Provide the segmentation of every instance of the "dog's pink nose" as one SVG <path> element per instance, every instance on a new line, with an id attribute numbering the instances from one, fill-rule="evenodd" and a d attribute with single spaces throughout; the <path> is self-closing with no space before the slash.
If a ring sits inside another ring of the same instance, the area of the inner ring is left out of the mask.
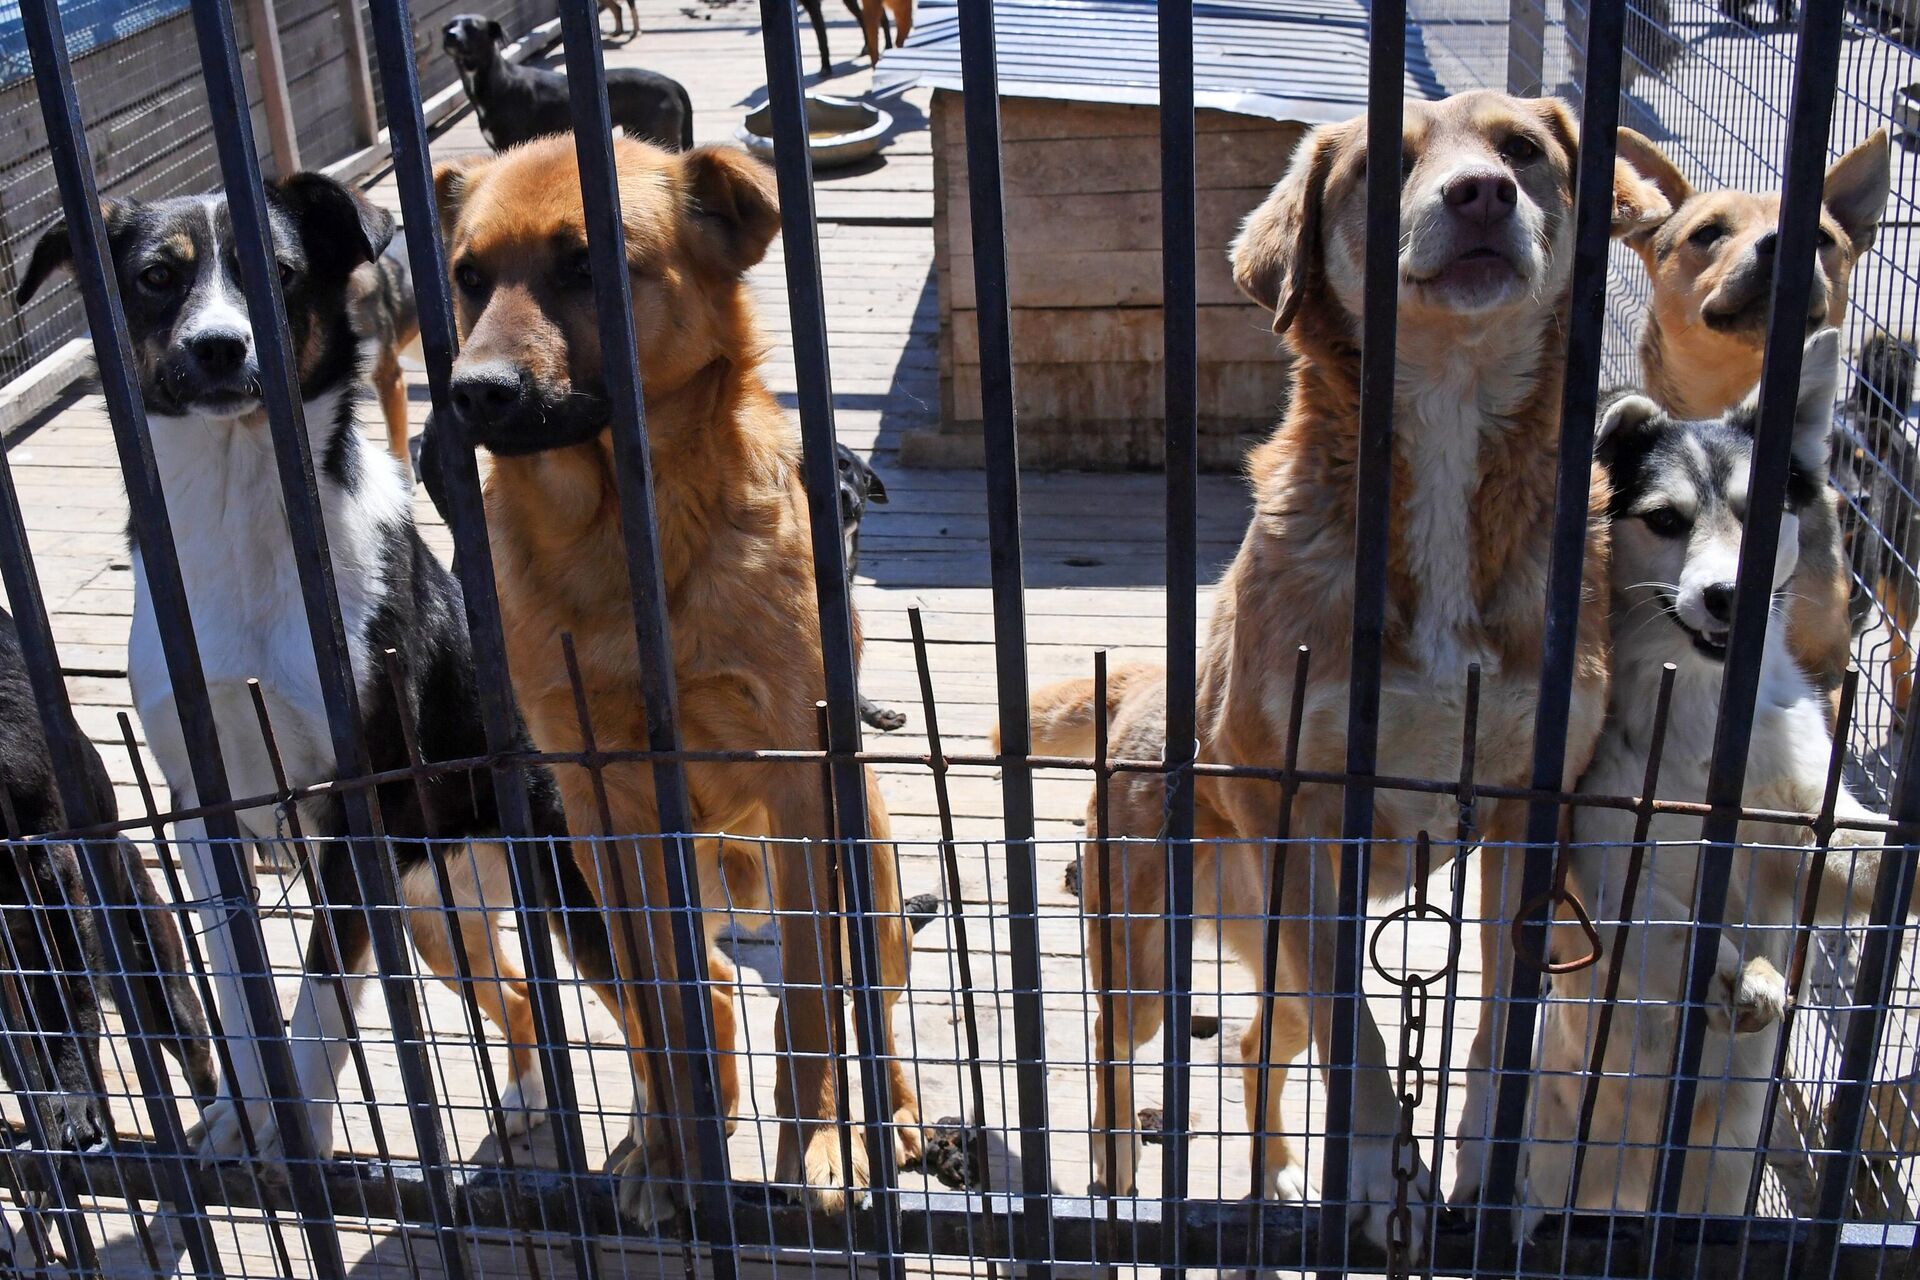
<path id="1" fill-rule="evenodd" d="M 1444 203 L 1456 214 L 1471 221 L 1490 225 L 1511 215 L 1515 206 L 1517 191 L 1511 175 L 1488 170 L 1461 174 L 1448 181 L 1443 190 Z"/>

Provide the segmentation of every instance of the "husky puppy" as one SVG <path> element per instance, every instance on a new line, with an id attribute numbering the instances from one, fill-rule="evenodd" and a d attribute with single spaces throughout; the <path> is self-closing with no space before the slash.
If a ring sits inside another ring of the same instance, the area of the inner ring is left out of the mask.
<path id="1" fill-rule="evenodd" d="M 1657 692 L 1666 663 L 1677 668 L 1658 789 L 1660 799 L 1704 801 L 1731 625 L 1758 411 L 1754 396 L 1716 420 L 1676 420 L 1641 393 L 1613 396 L 1597 429 L 1597 454 L 1611 481 L 1613 682 L 1607 726 L 1580 789 L 1593 794 L 1635 795 L 1644 784 Z M 1617 809 L 1581 808 L 1574 814 L 1574 875 L 1596 921 L 1611 922 L 1602 963 L 1556 982 L 1546 1017 L 1533 1134 L 1524 1165 L 1534 1220 L 1555 1208 L 1647 1210 L 1667 1113 L 1665 1079 L 1678 1034 L 1701 850 L 1698 817 L 1656 815 L 1634 899 L 1620 923 L 1636 815 Z M 1740 826 L 1708 1012 L 1709 1024 L 1680 1212 L 1739 1215 L 1756 1165 L 1768 1147 L 1767 1093 L 1788 992 L 1784 973 L 1812 858 L 1805 827 L 1748 821 Z M 1743 801 L 1750 808 L 1814 813 L 1822 807 L 1832 747 L 1825 700 L 1788 651 L 1786 610 L 1797 562 L 1799 514 L 1823 492 L 1840 371 L 1838 331 L 1824 328 L 1807 341 L 1792 440 L 1792 471 L 1781 526 Z M 1882 835 L 1843 827 L 1835 831 L 1818 894 L 1820 917 L 1829 923 L 1866 910 L 1873 894 Z M 1570 1187 L 1574 1146 L 1607 970 L 1623 946 L 1625 961 L 1579 1187 Z M 1835 810 L 1842 821 L 1877 817 L 1842 785 Z M 1807 1170 L 1785 1167 L 1790 1193 Z"/>

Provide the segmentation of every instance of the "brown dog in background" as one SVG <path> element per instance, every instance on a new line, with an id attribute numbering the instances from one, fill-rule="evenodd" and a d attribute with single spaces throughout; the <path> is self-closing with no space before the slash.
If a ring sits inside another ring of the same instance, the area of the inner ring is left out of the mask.
<path id="1" fill-rule="evenodd" d="M 1654 288 L 1638 344 L 1645 391 L 1677 418 L 1714 418 L 1743 399 L 1760 380 L 1781 197 L 1726 190 L 1698 192 L 1656 144 L 1629 128 L 1619 129 L 1619 155 L 1657 186 L 1673 207 L 1671 217 L 1626 239 L 1646 265 Z M 1852 582 L 1842 541 L 1839 494 L 1830 484 L 1800 515 L 1800 558 L 1788 615 L 1788 645 L 1795 658 L 1823 690 L 1835 695 L 1852 655 L 1848 600 Z M 1890 145 L 1883 129 L 1836 161 L 1828 170 L 1806 332 L 1844 324 L 1851 271 L 1873 242 L 1890 191 Z M 1895 643 L 1905 655 L 1904 634 Z"/>
<path id="2" fill-rule="evenodd" d="M 823 666 L 799 434 L 759 372 L 769 343 L 756 324 L 744 276 L 764 255 L 781 224 L 771 172 L 740 149 L 707 147 L 677 154 L 621 138 L 615 140 L 683 741 L 691 750 L 812 749 Z M 574 142 L 562 136 L 435 169 L 462 342 L 449 408 L 493 455 L 485 501 L 515 692 L 540 750 L 577 753 L 584 742 L 560 641 L 573 637 L 597 745 L 609 751 L 644 749 L 649 743 Z M 854 1169 L 842 1169 L 834 1059 L 845 1050 L 844 1028 L 822 969 L 839 944 L 827 909 L 830 821 L 815 764 L 692 762 L 685 767 L 695 831 L 772 837 L 787 844 L 699 841 L 702 902 L 778 911 L 782 983 L 776 1104 L 781 1123 L 775 1177 L 821 1211 L 837 1211 L 867 1180 L 864 1144 L 854 1143 Z M 574 846 L 606 906 L 665 907 L 668 879 L 651 764 L 607 766 L 604 802 L 585 768 L 556 767 L 572 831 L 632 837 Z M 687 1045 L 679 1000 L 629 1001 L 626 1035 L 656 1116 L 616 1163 L 622 1209 L 648 1222 L 672 1215 L 670 1160 L 693 1146 L 691 1072 L 646 1050 Z M 907 943 L 891 845 L 879 843 L 871 860 L 892 1094 L 894 1156 L 904 1164 L 922 1149 L 917 1101 L 893 1042 L 890 1013 L 906 983 Z M 652 910 L 644 922 L 610 924 L 620 976 L 638 985 L 673 975 L 671 913 Z M 871 768 L 865 780 L 872 835 L 885 842 L 889 817 Z M 709 910 L 709 938 L 728 916 Z"/>
<path id="3" fill-rule="evenodd" d="M 1380 716 L 1380 773 L 1416 777 L 1456 776 L 1469 665 L 1481 667 L 1478 752 L 1485 783 L 1524 784 L 1531 755 L 1555 489 L 1567 295 L 1572 269 L 1576 123 L 1563 103 L 1482 92 L 1406 105 L 1389 590 Z M 1353 605 L 1366 156 L 1365 117 L 1311 131 L 1271 195 L 1248 219 L 1231 251 L 1236 282 L 1270 311 L 1295 355 L 1290 403 L 1278 430 L 1248 459 L 1256 512 L 1219 590 L 1198 677 L 1201 761 L 1269 765 L 1283 758 L 1297 646 L 1312 648 L 1298 761 L 1304 770 L 1343 772 Z M 1132 1194 L 1138 1168 L 1130 1060 L 1163 1018 L 1165 901 L 1163 780 L 1157 774 L 1123 773 L 1111 782 L 1107 831 L 1091 803 L 1082 890 L 1089 909 L 1088 960 L 1100 1009 L 1093 1049 L 1103 1061 L 1110 1038 L 1117 1067 L 1097 1072 L 1096 1114 L 1095 1167 L 1107 1191 Z M 1267 781 L 1196 778 L 1195 916 L 1217 920 L 1224 945 L 1268 992 L 1331 993 L 1334 930 L 1306 923 L 1334 918 L 1342 796 L 1339 787 L 1303 788 L 1292 816 L 1276 973 L 1261 973 L 1282 794 Z M 1241 1043 L 1248 1114 L 1268 1196 L 1301 1196 L 1305 1176 L 1282 1132 L 1280 1080 L 1311 1038 L 1322 1064 L 1334 1061 L 1330 999 L 1277 998 L 1264 1056 L 1257 1019 Z M 1368 1237 L 1381 1244 L 1395 1194 L 1391 1126 L 1397 1112 L 1380 1033 L 1361 1002 L 1351 1192 Z M 1608 548 L 1603 481 L 1591 508 L 1565 781 L 1569 788 L 1585 766 L 1605 714 Z M 1410 881 L 1416 832 L 1452 830 L 1460 814 L 1452 799 L 1383 791 L 1378 796 L 1371 891 L 1398 895 Z M 1115 673 L 1110 757 L 1157 760 L 1164 750 L 1164 681 L 1153 668 L 1130 665 Z M 1084 680 L 1037 695 L 1035 751 L 1085 754 L 1095 713 Z M 1479 1184 L 1497 1017 L 1485 1017 L 1476 1038 L 1463 1133 L 1461 1185 Z M 1522 836 L 1524 805 L 1483 802 L 1482 902 L 1518 902 L 1508 878 L 1519 864 L 1496 844 Z M 1623 165 L 1616 170 L 1614 230 L 1631 230 L 1669 211 L 1660 194 Z M 1483 927 L 1485 981 L 1505 983 L 1512 955 L 1498 921 Z M 1274 1072 L 1264 1115 L 1256 1102 L 1262 1061 Z"/>
<path id="4" fill-rule="evenodd" d="M 419 339 L 419 327 L 417 305 L 402 237 L 396 236 L 388 251 L 378 259 L 357 269 L 349 282 L 347 302 L 349 325 L 371 355 L 367 366 L 368 376 L 378 396 L 386 426 L 389 452 L 405 466 L 409 464 L 408 446 L 410 433 L 405 383 L 399 357 L 402 350 Z"/>
<path id="5" fill-rule="evenodd" d="M 860 18 L 864 37 L 864 50 L 871 63 L 877 64 L 881 53 L 884 13 L 891 16 L 891 43 L 894 47 L 905 46 L 911 30 L 913 18 L 913 0 L 861 0 Z"/>

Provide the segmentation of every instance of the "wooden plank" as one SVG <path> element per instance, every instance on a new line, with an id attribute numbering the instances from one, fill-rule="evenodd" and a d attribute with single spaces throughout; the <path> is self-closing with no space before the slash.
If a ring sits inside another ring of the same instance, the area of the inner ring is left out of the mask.
<path id="1" fill-rule="evenodd" d="M 1012 311 L 1012 343 L 1017 370 L 1048 364 L 1159 362 L 1164 360 L 1164 310 L 1160 308 L 1089 307 L 1076 309 L 1019 308 Z M 1285 391 L 1288 363 L 1275 358 L 1279 345 L 1265 311 L 1249 302 L 1226 306 L 1200 306 L 1196 319 L 1201 365 L 1269 361 L 1274 365 L 1266 387 L 1275 399 Z M 956 309 L 952 314 L 953 334 L 952 358 L 955 369 L 979 365 L 978 319 L 976 311 Z"/>
<path id="2" fill-rule="evenodd" d="M 1160 420 L 1164 393 L 1164 367 L 1149 361 L 1125 363 L 1023 365 L 1015 384 L 1016 411 L 1020 418 L 1088 424 L 1090 431 L 1102 419 Z M 1271 360 L 1207 362 L 1199 367 L 1198 387 L 1202 416 L 1242 420 L 1256 428 L 1276 421 L 1279 403 L 1274 394 L 1276 361 Z M 957 420 L 975 423 L 983 418 L 979 366 L 957 365 L 953 374 Z M 1116 413 L 1114 406 L 1132 406 L 1131 414 Z"/>
<path id="3" fill-rule="evenodd" d="M 1084 248 L 1066 251 L 1010 251 L 1008 256 L 1009 294 L 1015 308 L 1159 306 L 1163 299 L 1163 268 L 1158 247 L 1131 249 Z M 1223 244 L 1201 244 L 1195 255 L 1196 298 L 1202 306 L 1229 304 L 1245 300 L 1233 282 Z M 952 309 L 972 309 L 976 304 L 972 245 L 953 245 L 951 252 L 941 255 L 941 300 Z"/>
<path id="4" fill-rule="evenodd" d="M 1008 195 L 1066 195 L 1160 191 L 1160 149 L 1157 127 L 1153 134 L 1112 137 L 1078 137 L 1006 142 L 1002 148 L 1003 184 Z M 1305 130 L 1302 126 L 1273 124 L 1266 129 L 1196 134 L 1195 173 L 1198 191 L 1268 186 L 1279 180 Z M 964 191 L 968 173 L 963 135 L 944 141 L 954 189 Z M 1157 113 L 1145 108 L 1134 108 L 1157 121 Z"/>
<path id="5" fill-rule="evenodd" d="M 297 172 L 301 167 L 298 141 L 282 52 L 279 24 L 274 0 L 246 0 L 246 10 L 253 39 L 253 60 L 263 94 L 272 155 L 277 173 L 284 176 Z"/>
<path id="6" fill-rule="evenodd" d="M 1003 95 L 1001 102 L 1001 130 L 1003 142 L 1058 139 L 1114 138 L 1132 136 L 1158 136 L 1159 129 L 1158 112 L 1153 108 L 1119 104 L 1081 103 Z M 1268 119 L 1203 108 L 1195 113 L 1196 133 L 1260 131 L 1273 128 L 1276 123 Z M 942 111 L 952 111 L 951 123 L 957 127 L 961 117 L 958 92 L 939 90 L 933 94 L 933 112 L 936 125 L 935 147 L 942 141 L 937 128 Z"/>
<path id="7" fill-rule="evenodd" d="M 1158 249 L 1160 245 L 1160 198 L 1157 192 L 1094 193 L 1064 198 L 1034 195 L 1010 195 L 1005 202 L 1010 249 L 1028 253 L 1105 249 Z M 1268 194 L 1267 186 L 1201 191 L 1196 200 L 1197 244 L 1217 246 L 1222 252 L 1240 223 Z M 971 244 L 971 216 L 967 201 L 955 201 L 951 210 L 948 244 L 955 250 Z"/>

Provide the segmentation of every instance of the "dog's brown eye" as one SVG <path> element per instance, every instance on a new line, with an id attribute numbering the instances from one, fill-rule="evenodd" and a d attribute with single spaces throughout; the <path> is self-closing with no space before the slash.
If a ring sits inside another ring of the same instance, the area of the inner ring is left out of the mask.
<path id="1" fill-rule="evenodd" d="M 156 264 L 147 268 L 140 273 L 139 281 L 145 288 L 156 291 L 165 290 L 173 284 L 174 273 L 172 268 L 164 264 Z"/>
<path id="2" fill-rule="evenodd" d="M 1689 235 L 1688 242 L 1698 248 L 1705 249 L 1710 248 L 1726 235 L 1725 229 L 1717 223 L 1710 222 L 1699 227 Z"/>
<path id="3" fill-rule="evenodd" d="M 279 271 L 280 283 L 283 290 L 291 286 L 297 276 L 297 271 L 293 264 L 283 261 L 279 264 Z"/>
<path id="4" fill-rule="evenodd" d="M 1516 133 L 1501 144 L 1500 154 L 1512 164 L 1523 164 L 1530 163 L 1541 155 L 1541 148 L 1532 139 Z"/>
<path id="5" fill-rule="evenodd" d="M 463 262 L 455 267 L 454 276 L 456 283 L 464 290 L 476 292 L 484 288 L 484 279 L 479 271 L 469 263 Z"/>
<path id="6" fill-rule="evenodd" d="M 1830 231 L 1823 227 L 1818 230 L 1818 248 L 1823 249 L 1834 247 L 1837 241 Z"/>
<path id="7" fill-rule="evenodd" d="M 1675 537 L 1686 533 L 1690 527 L 1690 522 L 1680 512 L 1670 507 L 1660 507 L 1641 513 L 1640 518 L 1650 531 L 1661 537 Z"/>

